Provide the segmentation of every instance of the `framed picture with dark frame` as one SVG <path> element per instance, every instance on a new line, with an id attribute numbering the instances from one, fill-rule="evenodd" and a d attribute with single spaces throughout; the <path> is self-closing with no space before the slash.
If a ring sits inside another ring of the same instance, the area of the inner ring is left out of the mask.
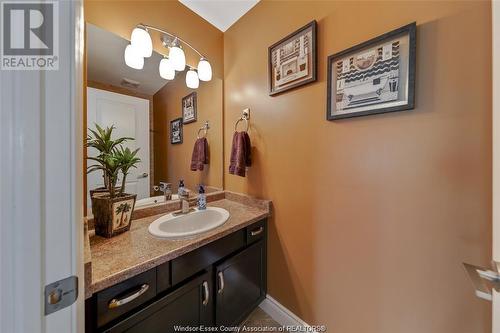
<path id="1" fill-rule="evenodd" d="M 192 92 L 192 93 L 182 98 L 182 112 L 183 124 L 186 124 L 197 121 L 197 94 L 196 92 Z"/>
<path id="2" fill-rule="evenodd" d="M 317 77 L 317 36 L 316 38 L 317 25 L 317 21 L 312 21 L 303 27 L 285 37 L 268 48 L 269 86 L 269 95 L 272 96 L 307 84 L 316 81 Z"/>
<path id="3" fill-rule="evenodd" d="M 328 57 L 327 90 L 327 120 L 331 120 L 414 109 L 415 103 L 416 38 L 416 23 L 414 22 Z"/>
<path id="4" fill-rule="evenodd" d="M 183 118 L 179 118 L 172 120 L 170 123 L 170 134 L 171 144 L 179 144 L 183 142 Z"/>

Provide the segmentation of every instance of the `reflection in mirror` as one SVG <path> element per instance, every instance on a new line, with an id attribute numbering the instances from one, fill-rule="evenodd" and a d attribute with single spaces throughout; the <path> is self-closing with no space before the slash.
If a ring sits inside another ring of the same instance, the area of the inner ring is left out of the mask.
<path id="1" fill-rule="evenodd" d="M 165 200 L 176 200 L 180 180 L 184 181 L 185 187 L 191 196 L 197 196 L 199 183 L 204 185 L 207 193 L 222 189 L 223 176 L 222 133 L 222 80 L 214 76 L 210 82 L 200 81 L 198 89 L 191 89 L 186 86 L 186 77 L 189 67 L 182 71 L 176 71 L 174 79 L 168 80 L 160 75 L 160 65 L 169 49 L 154 50 L 151 57 L 144 59 L 143 69 L 134 69 L 125 64 L 124 50 L 131 42 L 92 24 L 86 23 L 87 76 L 87 107 L 86 120 L 87 128 L 94 129 L 96 124 L 103 128 L 114 126 L 111 139 L 134 138 L 121 143 L 124 149 L 129 148 L 132 153 L 138 149 L 136 156 L 141 161 L 130 168 L 123 183 L 123 172 L 119 170 L 116 181 L 116 189 L 124 185 L 124 193 L 136 196 L 135 209 L 166 203 Z M 109 189 L 104 188 L 106 180 L 101 169 L 87 174 L 86 180 L 87 190 L 87 215 L 91 214 L 93 208 L 91 195 L 109 194 Z M 88 147 L 86 153 L 88 157 L 94 158 L 103 153 L 92 147 Z M 88 160 L 87 166 L 96 165 L 96 160 Z M 198 64 L 187 64 L 194 67 Z"/>

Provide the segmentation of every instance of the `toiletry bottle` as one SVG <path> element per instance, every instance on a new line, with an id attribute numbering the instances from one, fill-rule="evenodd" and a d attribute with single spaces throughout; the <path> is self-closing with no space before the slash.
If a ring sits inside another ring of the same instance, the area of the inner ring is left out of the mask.
<path id="1" fill-rule="evenodd" d="M 206 198 L 204 186 L 200 184 L 199 186 L 198 201 L 198 209 L 201 210 L 205 210 L 206 208 Z"/>
<path id="2" fill-rule="evenodd" d="M 186 190 L 185 191 L 184 181 L 181 179 L 179 182 L 178 190 L 178 194 L 180 198 L 185 196 Z"/>

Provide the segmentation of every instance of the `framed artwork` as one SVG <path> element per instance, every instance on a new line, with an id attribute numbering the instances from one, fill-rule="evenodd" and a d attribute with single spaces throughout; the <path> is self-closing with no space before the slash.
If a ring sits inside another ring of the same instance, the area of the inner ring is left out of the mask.
<path id="1" fill-rule="evenodd" d="M 179 118 L 172 120 L 170 123 L 170 134 L 171 144 L 179 144 L 183 142 L 183 118 Z"/>
<path id="2" fill-rule="evenodd" d="M 182 112 L 183 124 L 186 124 L 197 121 L 197 94 L 196 92 L 192 92 L 192 93 L 182 98 Z"/>
<path id="3" fill-rule="evenodd" d="M 413 109 L 415 101 L 416 30 L 416 23 L 412 23 L 328 57 L 327 90 L 327 120 L 333 120 L 375 114 Z"/>
<path id="4" fill-rule="evenodd" d="M 317 24 L 315 20 L 306 25 L 269 47 L 268 52 L 269 82 L 269 95 L 272 96 L 297 87 L 316 81 L 317 75 L 317 63 L 316 36 Z"/>

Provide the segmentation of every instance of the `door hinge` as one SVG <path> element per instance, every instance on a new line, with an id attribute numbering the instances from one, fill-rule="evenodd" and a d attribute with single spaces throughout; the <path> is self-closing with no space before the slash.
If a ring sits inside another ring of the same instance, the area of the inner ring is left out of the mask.
<path id="1" fill-rule="evenodd" d="M 492 299 L 492 290 L 497 290 L 495 291 L 500 292 L 500 263 L 493 262 L 492 267 L 494 268 L 489 269 L 474 265 L 463 263 L 465 269 L 472 283 L 475 290 L 475 294 L 480 298 L 491 301 Z"/>
<path id="2" fill-rule="evenodd" d="M 45 286 L 45 315 L 48 315 L 59 310 L 69 306 L 75 302 L 78 296 L 78 277 L 74 276 L 70 276 L 70 277 L 54 282 Z"/>

